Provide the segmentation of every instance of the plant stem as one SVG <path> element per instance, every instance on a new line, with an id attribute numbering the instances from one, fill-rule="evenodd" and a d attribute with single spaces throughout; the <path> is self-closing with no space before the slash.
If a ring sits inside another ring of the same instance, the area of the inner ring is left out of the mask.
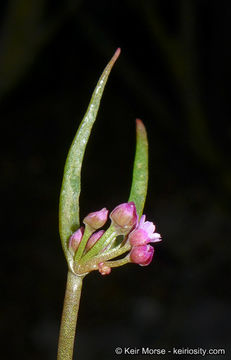
<path id="1" fill-rule="evenodd" d="M 88 260 L 87 264 L 81 264 L 81 261 L 78 267 L 78 273 L 82 274 L 83 273 L 87 273 L 91 271 L 99 269 L 98 268 L 98 264 L 101 262 L 107 262 L 108 264 L 108 260 L 110 260 L 123 254 L 131 249 L 131 247 L 129 243 L 127 243 L 121 247 L 119 245 L 105 253 L 103 253 L 94 257 L 91 258 L 93 259 Z M 111 267 L 119 266 L 120 265 L 115 265 Z M 120 261 L 122 260 L 121 258 Z"/>
<path id="2" fill-rule="evenodd" d="M 123 258 L 118 260 L 110 261 L 106 261 L 105 264 L 106 265 L 110 267 L 119 267 L 128 263 L 131 262 L 129 256 L 127 256 Z"/>
<path id="3" fill-rule="evenodd" d="M 70 271 L 68 271 L 66 289 L 62 316 L 60 330 L 58 347 L 58 351 L 57 360 L 71 360 L 73 356 L 74 343 L 75 337 L 76 326 L 78 313 L 81 294 L 83 276 L 78 276 L 74 274 Z"/>
<path id="4" fill-rule="evenodd" d="M 101 237 L 94 245 L 82 258 L 80 262 L 81 266 L 83 264 L 92 257 L 99 253 L 102 249 L 115 240 L 116 236 L 118 235 L 113 225 L 111 225 L 105 232 Z"/>
<path id="5" fill-rule="evenodd" d="M 88 240 L 91 235 L 94 231 L 90 226 L 86 225 L 85 228 L 84 234 L 79 245 L 74 258 L 76 264 L 77 263 L 78 263 L 81 258 L 83 253 Z"/>

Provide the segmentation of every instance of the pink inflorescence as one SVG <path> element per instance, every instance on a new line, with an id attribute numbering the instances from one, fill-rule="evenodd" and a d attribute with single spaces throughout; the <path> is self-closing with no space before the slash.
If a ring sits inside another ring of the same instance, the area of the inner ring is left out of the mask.
<path id="1" fill-rule="evenodd" d="M 128 256 L 129 261 L 144 266 L 149 265 L 152 260 L 154 253 L 154 248 L 149 244 L 161 241 L 161 235 L 155 231 L 155 225 L 151 222 L 146 220 L 146 216 L 143 214 L 138 222 L 138 216 L 134 202 L 129 202 L 118 205 L 110 214 L 110 218 L 117 235 L 125 235 L 125 243 L 130 245 L 130 252 Z M 84 254 L 86 254 L 97 242 L 104 234 L 106 235 L 104 230 L 94 231 L 99 229 L 106 223 L 108 216 L 108 210 L 104 208 L 99 211 L 93 212 L 86 216 L 83 221 L 85 225 L 91 227 L 91 234 L 86 244 Z M 69 244 L 69 248 L 72 254 L 76 252 L 81 241 L 85 230 L 83 226 L 70 236 Z M 98 271 L 103 275 L 109 274 L 111 272 L 111 268 L 105 263 L 102 262 L 98 264 Z M 99 254 L 104 252 L 107 246 L 99 249 Z"/>

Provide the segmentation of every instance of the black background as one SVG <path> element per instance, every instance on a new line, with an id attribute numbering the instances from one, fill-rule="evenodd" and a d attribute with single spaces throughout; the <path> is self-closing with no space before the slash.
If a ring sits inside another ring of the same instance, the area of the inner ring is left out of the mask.
<path id="1" fill-rule="evenodd" d="M 97 120 L 86 151 L 82 174 L 81 218 L 91 211 L 106 207 L 110 210 L 128 199 L 135 145 L 135 118 L 141 118 L 147 128 L 150 148 L 150 171 L 149 190 L 145 210 L 148 220 L 154 221 L 164 241 L 157 245 L 153 261 L 149 267 L 129 265 L 113 270 L 110 276 L 104 277 L 95 272 L 85 278 L 78 325 L 77 353 L 79 359 L 120 359 L 130 357 L 126 355 L 115 356 L 114 349 L 119 346 L 162 348 L 170 351 L 173 347 L 206 348 L 225 348 L 226 355 L 213 357 L 217 359 L 230 358 L 231 313 L 230 308 L 230 210 L 231 188 L 230 143 L 230 7 L 226 1 L 175 1 L 171 0 L 73 1 L 12 0 L 1 2 L 0 67 L 1 140 L 2 147 L 1 182 L 2 197 L 2 258 L 1 325 L 3 345 L 1 349 L 1 359 L 55 359 L 58 334 L 67 270 L 60 243 L 58 231 L 58 203 L 64 165 L 67 152 L 101 72 L 118 46 L 122 48 L 121 56 L 112 71 L 105 90 Z M 179 358 L 167 354 L 166 359 Z M 137 354 L 136 359 L 145 357 Z"/>

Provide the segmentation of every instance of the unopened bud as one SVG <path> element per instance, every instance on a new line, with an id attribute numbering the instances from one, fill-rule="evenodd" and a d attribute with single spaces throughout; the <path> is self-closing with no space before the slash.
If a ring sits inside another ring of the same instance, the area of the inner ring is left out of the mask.
<path id="1" fill-rule="evenodd" d="M 112 221 L 113 225 L 114 225 L 118 232 L 118 234 L 126 234 L 130 232 L 134 227 L 137 223 L 138 217 L 136 210 L 136 208 L 134 202 L 130 202 L 128 203 L 124 203 L 119 205 L 111 212 L 110 217 Z"/>
<path id="2" fill-rule="evenodd" d="M 98 264 L 98 268 L 100 273 L 102 274 L 100 275 L 106 275 L 110 274 L 111 270 L 111 268 L 102 262 Z"/>
<path id="3" fill-rule="evenodd" d="M 74 253 L 75 253 L 82 239 L 84 231 L 84 228 L 82 227 L 80 228 L 72 234 L 72 235 L 69 240 L 69 249 Z"/>
<path id="4" fill-rule="evenodd" d="M 152 260 L 154 253 L 154 249 L 152 246 L 148 245 L 144 245 L 142 246 L 137 246 L 133 247 L 130 253 L 130 258 L 131 262 L 138 264 L 142 266 L 146 266 L 149 265 Z"/>
<path id="5" fill-rule="evenodd" d="M 92 228 L 96 230 L 100 228 L 106 223 L 108 216 L 108 210 L 105 208 L 104 208 L 99 211 L 94 212 L 90 213 L 84 218 L 83 222 L 85 225 L 89 225 Z"/>
<path id="6" fill-rule="evenodd" d="M 104 230 L 99 230 L 99 231 L 92 234 L 88 241 L 86 245 L 86 251 L 90 250 L 99 239 L 100 239 L 104 232 Z"/>

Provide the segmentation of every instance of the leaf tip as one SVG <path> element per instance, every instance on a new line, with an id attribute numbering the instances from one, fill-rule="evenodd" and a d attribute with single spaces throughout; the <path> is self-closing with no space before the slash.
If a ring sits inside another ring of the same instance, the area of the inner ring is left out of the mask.
<path id="1" fill-rule="evenodd" d="M 110 64 L 112 67 L 118 58 L 121 52 L 121 48 L 117 48 L 117 49 L 114 54 L 110 61 Z"/>
<path id="2" fill-rule="evenodd" d="M 142 120 L 137 118 L 136 121 L 136 127 L 137 133 L 139 133 L 141 135 L 146 136 L 146 130 L 144 125 L 142 121 Z"/>
<path id="3" fill-rule="evenodd" d="M 138 126 L 142 126 L 143 124 L 142 120 L 138 118 L 136 120 L 136 125 Z"/>
<path id="4" fill-rule="evenodd" d="M 119 46 L 115 52 L 114 56 L 112 57 L 115 57 L 115 60 L 118 58 L 121 52 L 121 48 Z"/>

